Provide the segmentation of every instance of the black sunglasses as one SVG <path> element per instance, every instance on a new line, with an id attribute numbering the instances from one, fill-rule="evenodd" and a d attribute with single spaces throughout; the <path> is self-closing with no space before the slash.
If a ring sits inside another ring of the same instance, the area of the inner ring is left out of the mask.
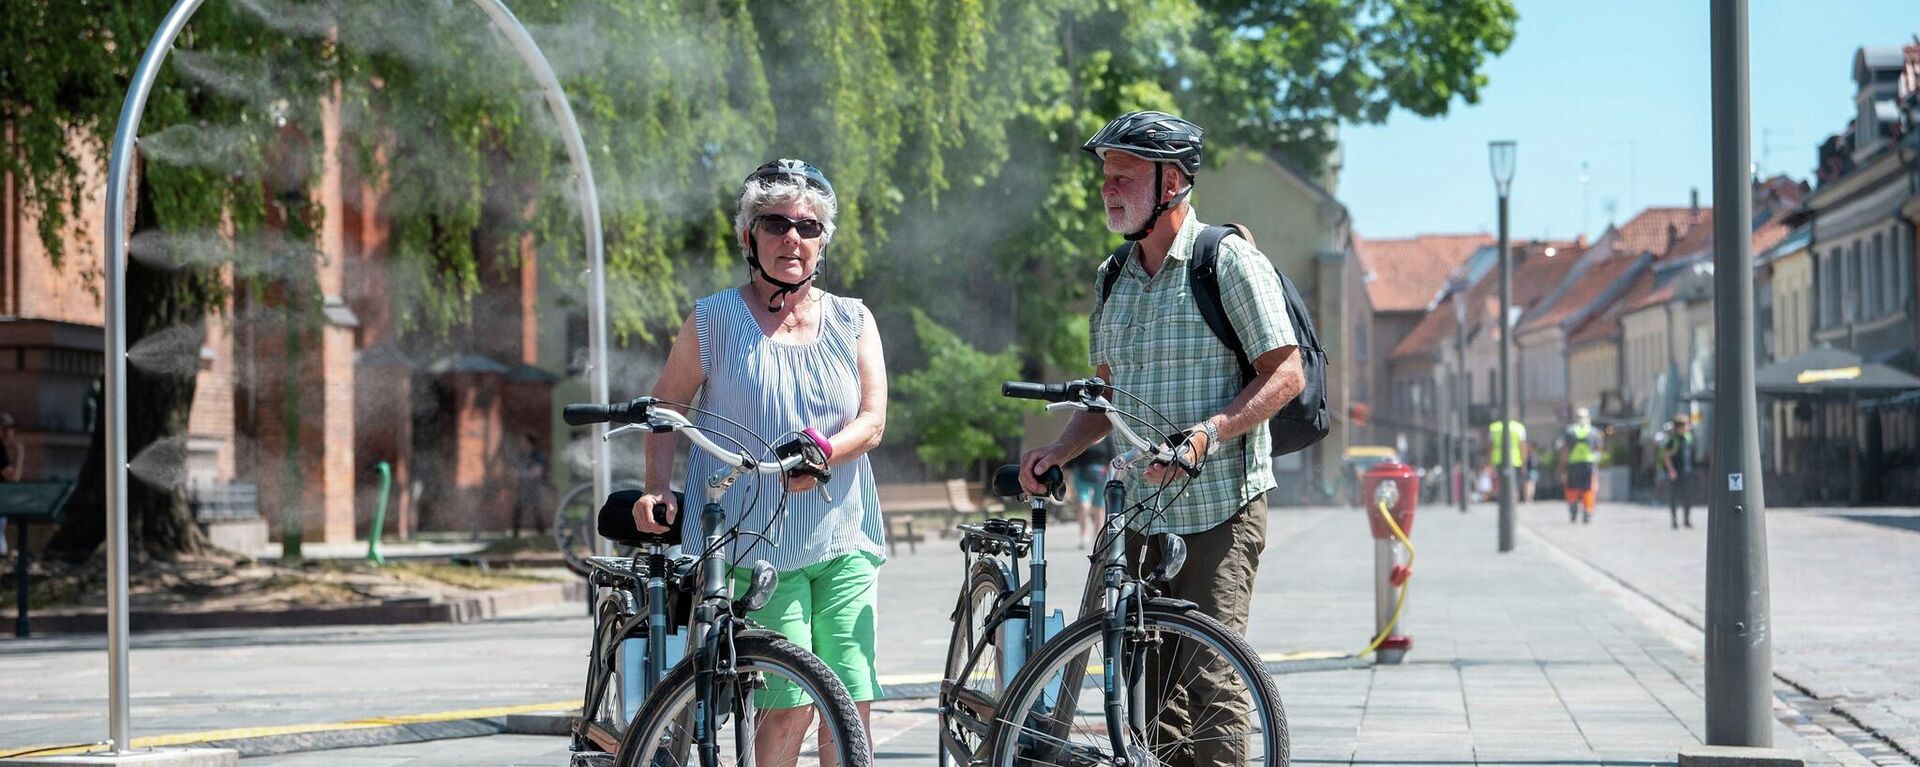
<path id="1" fill-rule="evenodd" d="M 784 236 L 791 228 L 803 239 L 816 239 L 824 234 L 824 224 L 816 219 L 806 219 L 796 220 L 775 214 L 764 214 L 756 217 L 756 225 L 763 231 L 774 236 Z"/>

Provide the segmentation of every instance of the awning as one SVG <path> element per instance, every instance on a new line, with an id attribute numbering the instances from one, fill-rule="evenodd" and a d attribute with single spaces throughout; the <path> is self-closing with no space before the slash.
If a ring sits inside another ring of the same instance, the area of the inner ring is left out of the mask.
<path id="1" fill-rule="evenodd" d="M 1754 378 L 1757 391 L 1775 396 L 1814 395 L 1825 393 L 1894 393 L 1920 389 L 1920 377 L 1881 363 L 1867 362 L 1854 352 L 1828 347 L 1822 347 L 1768 365 L 1757 371 Z"/>

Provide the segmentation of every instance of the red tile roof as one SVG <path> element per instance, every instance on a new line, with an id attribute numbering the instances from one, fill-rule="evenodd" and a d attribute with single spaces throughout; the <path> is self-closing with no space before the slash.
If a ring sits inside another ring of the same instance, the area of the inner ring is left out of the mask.
<path id="1" fill-rule="evenodd" d="M 1663 253 L 1668 249 L 1669 229 L 1670 225 L 1683 237 L 1697 224 L 1710 221 L 1711 209 L 1705 207 L 1695 210 L 1686 206 L 1647 208 L 1624 224 L 1612 228 L 1602 237 L 1603 241 L 1610 237 L 1614 239 L 1613 249 L 1616 254 L 1636 256 L 1644 252 Z"/>
<path id="2" fill-rule="evenodd" d="M 1571 331 L 1567 343 L 1569 348 L 1593 342 L 1617 339 L 1622 334 L 1621 316 L 1632 310 L 1637 302 L 1657 288 L 1653 269 L 1649 268 L 1640 271 L 1621 296 L 1603 311 L 1597 313 Z M 1670 292 L 1670 284 L 1663 288 Z"/>
<path id="3" fill-rule="evenodd" d="M 1365 287 L 1374 311 L 1423 311 L 1446 284 L 1448 278 L 1480 248 L 1494 242 L 1488 234 L 1420 235 L 1412 238 L 1373 240 L 1355 237 L 1355 250 L 1365 277 Z"/>
<path id="4" fill-rule="evenodd" d="M 1395 360 L 1430 357 L 1435 357 L 1443 344 L 1452 340 L 1456 331 L 1454 303 L 1457 297 L 1449 296 L 1441 301 L 1430 311 L 1401 340 L 1391 352 L 1389 359 Z"/>
<path id="5" fill-rule="evenodd" d="M 1568 241 L 1536 241 L 1514 245 L 1516 262 L 1513 268 L 1511 292 L 1513 305 L 1523 310 L 1532 306 L 1559 284 L 1580 258 L 1585 248 L 1584 240 Z M 1439 303 L 1392 351 L 1390 359 L 1414 358 L 1432 354 L 1456 332 L 1452 297 Z M 1465 299 L 1469 308 L 1469 326 L 1475 330 L 1498 317 L 1498 267 L 1487 271 L 1483 278 L 1469 289 Z M 1554 250 L 1554 256 L 1544 255 L 1549 248 Z"/>
<path id="6" fill-rule="evenodd" d="M 1555 326 L 1573 317 L 1607 294 L 1609 289 L 1636 267 L 1644 267 L 1643 260 L 1637 256 L 1616 254 L 1587 268 L 1551 305 L 1543 305 L 1537 314 L 1528 316 L 1515 335 Z"/>

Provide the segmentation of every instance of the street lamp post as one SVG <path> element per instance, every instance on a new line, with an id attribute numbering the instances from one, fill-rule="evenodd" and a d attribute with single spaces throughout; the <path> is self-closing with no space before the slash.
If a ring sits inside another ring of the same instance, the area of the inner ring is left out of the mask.
<path id="1" fill-rule="evenodd" d="M 1772 721 L 1771 621 L 1764 494 L 1761 481 L 1754 368 L 1751 241 L 1750 102 L 1746 0 L 1715 0 L 1711 7 L 1711 88 L 1714 198 L 1715 368 L 1711 485 L 1706 558 L 1705 658 L 1706 744 L 1743 747 L 1771 747 Z"/>
<path id="2" fill-rule="evenodd" d="M 1471 375 L 1466 364 L 1467 338 L 1467 292 L 1465 280 L 1461 280 L 1455 285 L 1453 302 L 1456 319 L 1456 339 L 1455 382 L 1454 389 L 1458 406 L 1456 412 L 1458 421 L 1454 449 L 1459 472 L 1456 493 L 1459 512 L 1468 512 L 1468 498 L 1471 475 L 1467 436 L 1471 423 L 1470 413 L 1471 403 Z"/>
<path id="3" fill-rule="evenodd" d="M 1508 234 L 1508 205 L 1510 188 L 1516 164 L 1516 142 L 1509 140 L 1489 142 L 1490 169 L 1498 195 L 1498 227 L 1499 315 L 1497 319 L 1499 351 L 1498 419 L 1500 424 L 1501 442 L 1493 451 L 1498 460 L 1499 484 L 1498 551 L 1505 552 L 1512 551 L 1514 535 L 1514 510 L 1513 505 L 1515 472 L 1511 459 L 1512 447 L 1518 442 L 1512 432 L 1510 387 L 1511 309 L 1511 258 Z"/>

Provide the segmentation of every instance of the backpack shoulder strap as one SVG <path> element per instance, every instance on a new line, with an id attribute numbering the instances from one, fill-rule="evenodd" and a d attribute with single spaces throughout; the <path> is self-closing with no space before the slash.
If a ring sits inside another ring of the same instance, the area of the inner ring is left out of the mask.
<path id="1" fill-rule="evenodd" d="M 1134 244 L 1130 242 L 1123 244 L 1109 255 L 1100 268 L 1099 285 L 1096 301 L 1096 305 L 1104 303 L 1110 293 L 1124 266 L 1125 259 L 1129 257 Z"/>
<path id="2" fill-rule="evenodd" d="M 1252 380 L 1255 370 L 1246 355 L 1243 345 L 1226 314 L 1219 286 L 1217 273 L 1218 253 L 1221 242 L 1228 235 L 1237 234 L 1236 225 L 1217 225 L 1207 227 L 1196 237 L 1189 269 L 1190 289 L 1203 319 L 1216 337 L 1233 352 L 1244 380 Z"/>

